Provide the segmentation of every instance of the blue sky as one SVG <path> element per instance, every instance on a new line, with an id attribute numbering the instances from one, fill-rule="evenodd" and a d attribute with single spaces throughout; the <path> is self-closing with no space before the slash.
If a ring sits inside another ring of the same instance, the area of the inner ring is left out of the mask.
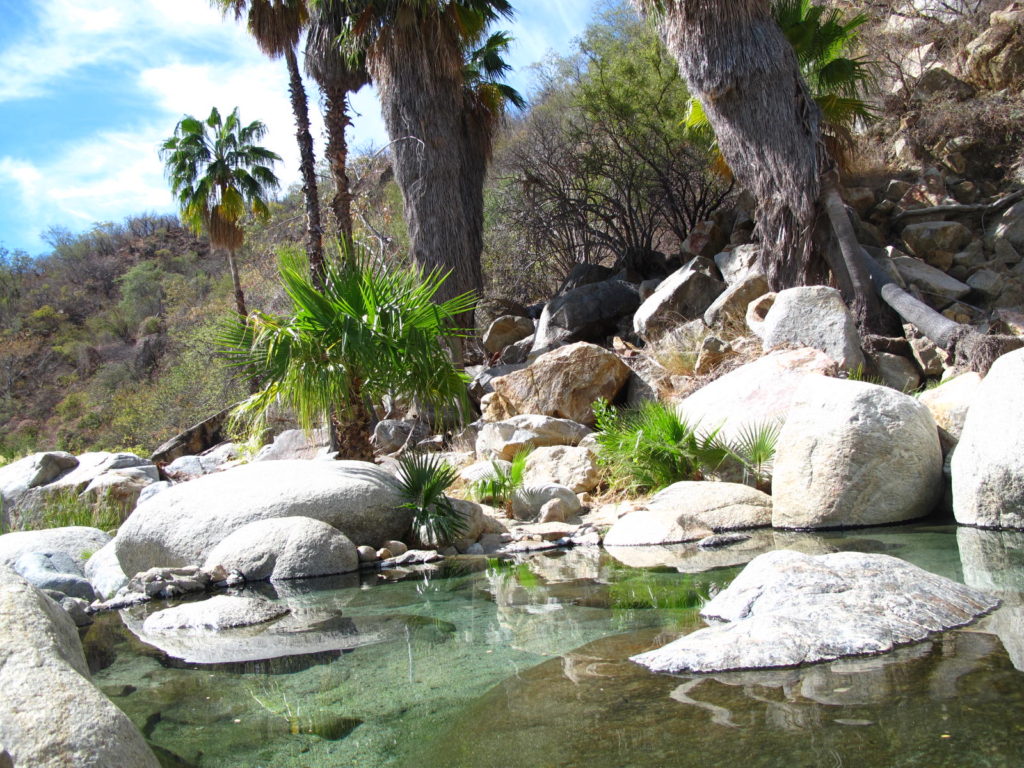
<path id="1" fill-rule="evenodd" d="M 225 111 L 239 105 L 243 120 L 261 119 L 270 128 L 265 143 L 285 158 L 278 174 L 286 185 L 297 180 L 298 159 L 284 63 L 262 56 L 241 26 L 212 9 L 208 0 L 0 0 L 0 122 L 0 245 L 37 254 L 49 250 L 40 234 L 53 225 L 81 232 L 97 222 L 120 221 L 132 213 L 174 210 L 156 150 L 183 114 L 205 115 L 214 104 Z M 505 25 L 517 39 L 508 59 L 517 70 L 510 80 L 519 90 L 529 91 L 530 75 L 526 68 L 552 50 L 565 54 L 593 15 L 598 0 L 518 0 L 516 21 Z M 366 88 L 354 97 L 353 105 L 358 114 L 350 139 L 354 147 L 382 146 L 387 140 L 373 90 Z M 323 122 L 313 109 L 314 131 L 319 140 Z M 316 87 L 306 83 L 312 104 L 316 104 Z"/>

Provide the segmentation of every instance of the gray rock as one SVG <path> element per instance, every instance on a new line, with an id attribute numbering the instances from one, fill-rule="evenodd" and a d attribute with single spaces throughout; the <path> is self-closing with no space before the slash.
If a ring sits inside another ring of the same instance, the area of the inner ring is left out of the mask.
<path id="1" fill-rule="evenodd" d="M 505 348 L 499 359 L 500 364 L 505 365 L 525 364 L 529 357 L 535 341 L 535 335 L 531 334 Z"/>
<path id="2" fill-rule="evenodd" d="M 144 620 L 143 629 L 146 633 L 158 633 L 196 630 L 213 631 L 263 624 L 286 614 L 290 611 L 286 606 L 270 602 L 266 599 L 223 595 L 218 595 L 202 601 L 187 603 L 151 614 Z"/>
<path id="3" fill-rule="evenodd" d="M 981 269 L 976 271 L 967 279 L 966 283 L 985 301 L 990 301 L 998 297 L 1003 291 L 1005 284 L 1003 276 L 990 269 Z"/>
<path id="4" fill-rule="evenodd" d="M 479 458 L 486 459 L 496 458 L 511 461 L 518 452 L 524 449 L 556 445 L 576 445 L 585 437 L 591 433 L 590 429 L 574 421 L 538 415 L 518 415 L 504 421 L 486 423 L 481 428 L 476 441 L 476 451 Z"/>
<path id="5" fill-rule="evenodd" d="M 605 547 L 656 545 L 701 540 L 715 532 L 770 526 L 772 513 L 772 499 L 766 494 L 741 484 L 704 481 L 696 482 L 684 481 L 672 485 L 653 496 L 647 504 L 647 508 L 631 512 L 615 523 L 604 537 Z"/>
<path id="6" fill-rule="evenodd" d="M 599 485 L 601 477 L 595 454 L 588 447 L 574 446 L 549 446 L 535 448 L 527 458 L 524 475 L 525 483 L 532 485 L 554 483 L 568 487 L 573 493 L 582 493 L 592 491 Z"/>
<path id="7" fill-rule="evenodd" d="M 59 552 L 69 555 L 81 569 L 88 558 L 84 555 L 95 553 L 112 540 L 109 535 L 96 528 L 77 526 L 31 531 L 17 531 L 0 536 L 0 565 L 13 565 L 20 555 L 27 552 L 39 552 L 49 554 Z"/>
<path id="8" fill-rule="evenodd" d="M 197 565 L 203 563 L 212 548 L 232 532 L 256 520 L 295 516 L 313 518 L 334 526 L 351 539 L 373 545 L 389 539 L 400 538 L 408 531 L 412 513 L 398 508 L 401 503 L 391 476 L 373 464 L 349 461 L 294 461 L 253 463 L 177 485 L 140 504 L 120 528 L 117 539 L 117 554 L 125 573 L 133 574 L 155 566 Z"/>
<path id="9" fill-rule="evenodd" d="M 151 461 L 167 463 L 185 455 L 198 455 L 220 442 L 223 438 L 223 426 L 229 415 L 231 408 L 226 408 L 220 412 L 188 428 L 183 432 L 170 439 L 158 447 L 151 457 Z"/>
<path id="10" fill-rule="evenodd" d="M 914 519 L 930 513 L 942 498 L 942 455 L 936 426 L 927 408 L 914 398 L 875 384 L 822 377 L 807 377 L 794 396 L 792 408 L 779 436 L 773 476 L 773 526 L 788 528 L 812 528 L 875 525 Z"/>
<path id="11" fill-rule="evenodd" d="M 87 626 L 93 623 L 93 619 L 86 610 L 90 603 L 83 599 L 66 595 L 59 593 L 55 594 L 61 594 L 60 598 L 56 601 L 60 606 L 71 618 L 77 627 L 82 627 Z"/>
<path id="12" fill-rule="evenodd" d="M 171 487 L 171 483 L 167 481 L 159 481 L 159 482 L 148 485 L 140 492 L 136 505 L 140 504 L 161 492 Z"/>
<path id="13" fill-rule="evenodd" d="M 696 257 L 664 280 L 653 294 L 640 305 L 633 317 L 633 329 L 636 334 L 647 341 L 653 341 L 687 320 L 701 317 L 718 296 L 726 289 L 726 284 L 707 274 L 715 268 L 708 259 Z"/>
<path id="14" fill-rule="evenodd" d="M 565 506 L 565 510 L 568 515 L 578 514 L 582 508 L 578 498 L 569 488 L 555 483 L 548 483 L 539 485 L 525 485 L 515 491 L 512 501 L 512 513 L 519 520 L 529 521 L 538 519 L 545 504 L 555 499 L 561 500 Z"/>
<path id="15" fill-rule="evenodd" d="M 302 460 L 318 458 L 329 450 L 329 434 L 327 428 L 318 428 L 308 434 L 301 430 L 287 430 L 279 434 L 272 443 L 263 447 L 252 461 L 256 462 L 273 461 Z"/>
<path id="16" fill-rule="evenodd" d="M 90 582 L 84 578 L 77 564 L 66 553 L 58 552 L 47 554 L 36 552 L 26 552 L 19 556 L 13 567 L 15 571 L 31 584 L 41 589 L 56 591 L 66 595 L 83 599 L 91 602 L 96 597 Z"/>
<path id="17" fill-rule="evenodd" d="M 810 286 L 789 289 L 779 292 L 767 313 L 762 327 L 755 331 L 762 339 L 765 351 L 786 345 L 808 347 L 819 350 L 848 370 L 863 366 L 864 359 L 855 322 L 837 290 L 823 286 Z"/>
<path id="18" fill-rule="evenodd" d="M 1006 240 L 1017 252 L 1024 252 L 1024 201 L 1016 203 L 1002 213 L 992 229 L 995 240 Z"/>
<path id="19" fill-rule="evenodd" d="M 482 344 L 489 355 L 497 354 L 508 346 L 534 334 L 534 324 L 531 318 L 506 315 L 494 320 L 485 332 L 482 338 Z"/>
<path id="20" fill-rule="evenodd" d="M 722 327 L 745 333 L 746 327 L 745 315 L 750 302 L 769 292 L 767 280 L 761 273 L 753 273 L 738 281 L 731 283 L 727 289 L 716 298 L 703 315 L 704 323 L 709 327 Z"/>
<path id="21" fill-rule="evenodd" d="M 135 768 L 159 768 L 159 764 L 132 722 L 91 683 L 88 668 L 74 622 L 63 609 L 6 567 L 0 565 L 0 656 L 4 661 L 0 668 L 0 742 L 14 765 L 41 768 L 128 766 Z"/>
<path id="22" fill-rule="evenodd" d="M 78 460 L 69 453 L 56 451 L 36 453 L 6 465 L 0 468 L 0 501 L 5 509 L 15 506 L 29 489 L 49 483 L 62 474 L 78 465 Z"/>
<path id="23" fill-rule="evenodd" d="M 375 425 L 372 440 L 376 450 L 380 453 L 388 454 L 397 451 L 407 444 L 414 445 L 420 441 L 427 439 L 431 434 L 428 426 L 420 420 L 383 419 Z"/>
<path id="24" fill-rule="evenodd" d="M 948 269 L 952 262 L 953 255 L 969 244 L 972 239 L 972 234 L 965 226 L 956 222 L 938 221 L 930 221 L 909 224 L 902 230 L 902 238 L 909 253 L 940 269 Z"/>
<path id="25" fill-rule="evenodd" d="M 981 376 L 974 372 L 967 372 L 944 382 L 939 386 L 922 392 L 918 397 L 919 401 L 929 409 L 938 427 L 945 432 L 952 442 L 958 442 L 961 436 L 968 411 L 982 382 Z"/>
<path id="26" fill-rule="evenodd" d="M 709 620 L 727 622 L 693 632 L 659 649 L 635 656 L 631 659 L 653 671 L 677 673 L 789 667 L 853 656 L 883 653 L 900 646 L 924 640 L 931 634 L 966 625 L 998 606 L 998 599 L 886 555 L 845 552 L 815 556 L 784 550 L 763 554 L 752 561 L 730 586 L 705 605 L 700 614 Z"/>
<path id="27" fill-rule="evenodd" d="M 722 533 L 709 536 L 702 539 L 697 542 L 698 548 L 706 550 L 711 549 L 718 549 L 746 542 L 752 539 L 750 535 L 738 533 Z"/>
<path id="28" fill-rule="evenodd" d="M 98 597 L 104 600 L 110 599 L 128 582 L 128 578 L 122 569 L 116 555 L 116 545 L 112 539 L 88 558 L 85 563 L 84 574 L 91 584 Z"/>
<path id="29" fill-rule="evenodd" d="M 635 312 L 640 303 L 637 286 L 617 280 L 608 280 L 575 288 L 552 300 L 545 306 L 540 318 L 531 355 L 533 357 L 562 345 L 576 341 L 601 341 L 616 330 L 620 318 L 630 315 Z"/>
<path id="30" fill-rule="evenodd" d="M 763 269 L 760 264 L 760 246 L 752 244 L 738 246 L 731 250 L 720 252 L 714 256 L 714 261 L 728 285 L 733 285 L 743 281 L 755 274 L 764 275 Z"/>
<path id="31" fill-rule="evenodd" d="M 357 550 L 360 563 L 372 563 L 377 562 L 379 558 L 377 557 L 375 548 L 366 545 L 362 545 L 356 548 Z"/>
<path id="32" fill-rule="evenodd" d="M 485 395 L 494 391 L 492 384 L 493 380 L 517 371 L 521 370 L 526 367 L 525 362 L 504 364 L 485 368 L 475 375 L 469 386 L 469 390 L 471 395 L 479 400 Z"/>
<path id="33" fill-rule="evenodd" d="M 905 357 L 887 352 L 874 352 L 869 355 L 870 361 L 885 385 L 901 392 L 910 392 L 917 389 L 922 381 L 915 364 Z"/>
<path id="34" fill-rule="evenodd" d="M 953 506 L 957 521 L 962 524 L 994 528 L 1024 529 L 1024 385 L 1024 350 L 1016 350 L 997 359 L 973 396 L 960 439 L 951 461 Z"/>
<path id="35" fill-rule="evenodd" d="M 981 632 L 989 632 L 998 636 L 1017 670 L 1024 670 L 1024 532 L 987 530 L 959 525 L 956 535 L 964 581 L 969 586 L 999 597 L 1003 603 L 998 610 L 981 621 L 977 629 Z"/>
<path id="36" fill-rule="evenodd" d="M 468 485 L 479 481 L 496 477 L 498 470 L 508 472 L 512 466 L 510 461 L 499 459 L 490 459 L 492 460 L 477 461 L 461 470 L 459 474 L 459 478 Z"/>
<path id="37" fill-rule="evenodd" d="M 967 295 L 971 290 L 970 286 L 948 275 L 943 271 L 911 257 L 898 255 L 891 257 L 891 261 L 895 266 L 904 280 L 908 283 L 917 287 L 930 297 L 947 303 Z"/>
<path id="38" fill-rule="evenodd" d="M 239 571 L 247 581 L 277 580 L 312 577 L 350 572 L 358 569 L 359 559 L 355 545 L 337 529 L 326 523 L 307 517 L 283 517 L 256 521 L 237 529 L 222 540 L 209 552 L 202 570 L 211 571 L 220 565 L 225 571 Z"/>

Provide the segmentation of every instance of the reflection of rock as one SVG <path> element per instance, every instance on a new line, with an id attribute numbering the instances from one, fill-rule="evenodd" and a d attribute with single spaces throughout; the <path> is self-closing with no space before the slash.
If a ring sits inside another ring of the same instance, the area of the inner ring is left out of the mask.
<path id="1" fill-rule="evenodd" d="M 990 632 L 998 636 L 1017 669 L 1024 671 L 1024 532 L 986 530 L 960 526 L 957 530 L 957 543 L 959 548 L 965 583 L 973 587 L 991 592 L 999 596 L 1003 603 L 1001 607 L 977 626 L 977 631 Z"/>
<path id="2" fill-rule="evenodd" d="M 697 631 L 662 648 L 633 657 L 634 661 L 656 672 L 704 672 L 796 666 L 850 656 L 883 653 L 901 645 L 922 641 L 930 634 L 969 624 L 998 605 L 997 599 L 889 556 L 842 552 L 815 557 L 784 550 L 760 555 L 726 588 L 702 608 L 702 617 L 728 622 Z"/>

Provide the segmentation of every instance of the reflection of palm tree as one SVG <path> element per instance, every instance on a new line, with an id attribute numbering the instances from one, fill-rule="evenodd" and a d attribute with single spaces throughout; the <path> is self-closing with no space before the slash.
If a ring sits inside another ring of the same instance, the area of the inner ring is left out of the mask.
<path id="1" fill-rule="evenodd" d="M 262 51 L 272 58 L 284 57 L 289 73 L 289 90 L 292 108 L 296 123 L 296 135 L 300 152 L 300 166 L 307 217 L 307 253 L 313 275 L 320 275 L 323 258 L 323 234 L 315 169 L 312 135 L 310 129 L 307 100 L 298 65 L 296 51 L 299 40 L 310 16 L 306 0 L 213 0 L 225 13 L 232 11 L 237 19 L 245 18 L 249 31 Z"/>
<path id="2" fill-rule="evenodd" d="M 265 136 L 266 128 L 259 120 L 242 126 L 237 107 L 224 121 L 215 107 L 205 122 L 187 115 L 177 125 L 173 136 L 165 141 L 161 149 L 167 175 L 180 208 L 182 221 L 195 232 L 206 230 L 213 248 L 222 248 L 226 251 L 238 314 L 244 318 L 247 313 L 234 254 L 244 241 L 244 232 L 239 222 L 248 209 L 260 219 L 269 216 L 265 197 L 280 184 L 270 167 L 281 157 L 256 143 Z"/>

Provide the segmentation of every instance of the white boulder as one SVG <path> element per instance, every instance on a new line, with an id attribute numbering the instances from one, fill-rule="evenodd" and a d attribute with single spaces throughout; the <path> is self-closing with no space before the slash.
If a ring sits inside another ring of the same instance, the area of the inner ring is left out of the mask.
<path id="1" fill-rule="evenodd" d="M 525 414 L 512 417 L 504 421 L 486 423 L 481 426 L 476 441 L 476 453 L 482 459 L 496 458 L 509 461 L 520 451 L 529 448 L 558 445 L 576 445 L 585 437 L 591 433 L 590 429 L 575 421 L 533 414 Z"/>
<path id="2" fill-rule="evenodd" d="M 765 317 L 763 325 L 754 331 L 761 337 L 765 351 L 785 346 L 808 347 L 819 350 L 846 369 L 851 370 L 864 365 L 864 358 L 855 322 L 838 291 L 825 286 L 809 286 L 787 289 L 776 294 L 774 302 Z"/>

